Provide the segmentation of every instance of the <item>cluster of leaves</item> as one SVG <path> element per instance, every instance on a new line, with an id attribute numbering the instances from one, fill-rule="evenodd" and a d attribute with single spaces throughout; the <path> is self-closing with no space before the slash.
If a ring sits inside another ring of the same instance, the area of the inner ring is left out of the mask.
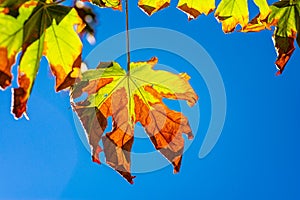
<path id="1" fill-rule="evenodd" d="M 164 71 L 152 69 L 157 62 L 157 57 L 145 62 L 130 63 L 130 73 L 125 71 L 116 63 L 101 63 L 96 70 L 89 70 L 80 74 L 82 45 L 79 36 L 83 31 L 93 35 L 93 29 L 89 22 L 95 20 L 95 16 L 90 9 L 78 4 L 73 7 L 65 6 L 56 1 L 18 0 L 20 1 L 0 1 L 0 87 L 5 90 L 12 83 L 12 67 L 15 63 L 16 55 L 21 54 L 18 65 L 18 88 L 13 89 L 13 102 L 12 111 L 17 119 L 26 114 L 26 105 L 32 89 L 34 81 L 39 69 L 41 57 L 45 56 L 56 79 L 56 91 L 71 87 L 72 106 L 78 115 L 87 134 L 92 150 L 92 158 L 94 162 L 100 163 L 99 154 L 102 150 L 99 144 L 102 140 L 107 163 L 131 183 L 134 177 L 130 172 L 130 153 L 134 137 L 134 127 L 137 122 L 141 123 L 144 127 L 156 149 L 160 151 L 174 166 L 174 172 L 179 172 L 184 146 L 184 140 L 181 133 L 187 134 L 190 140 L 193 136 L 188 120 L 183 114 L 169 109 L 162 101 L 163 98 L 186 100 L 190 106 L 194 105 L 199 98 L 188 83 L 189 76 L 184 73 L 177 75 Z M 121 3 L 117 1 L 91 1 L 102 7 L 109 7 L 122 11 Z M 103 136 L 109 115 L 113 118 L 113 130 Z M 74 101 L 84 93 L 88 93 L 88 97 L 84 101 L 76 102 Z"/>
<path id="2" fill-rule="evenodd" d="M 145 129 L 155 147 L 173 164 L 175 173 L 179 171 L 181 162 L 184 144 L 182 133 L 188 134 L 189 138 L 193 138 L 188 121 L 182 114 L 168 109 L 162 102 L 162 98 L 181 99 L 187 100 L 191 106 L 199 99 L 188 83 L 187 75 L 175 75 L 165 72 L 151 69 L 158 60 L 153 59 L 147 62 L 130 63 L 131 71 L 127 73 L 116 63 L 100 64 L 96 70 L 87 72 L 83 74 L 82 82 L 75 84 L 72 91 L 72 98 L 80 97 L 84 93 L 89 94 L 85 100 L 72 104 L 82 122 L 93 150 L 92 155 L 94 161 L 100 163 L 99 154 L 102 150 L 98 144 L 102 140 L 107 163 L 131 183 L 133 178 L 130 172 L 130 154 L 133 141 L 133 131 L 136 123 L 140 122 Z M 222 28 L 225 33 L 234 32 L 239 24 L 242 28 L 241 32 L 256 32 L 272 26 L 276 27 L 274 34 L 275 44 L 278 54 L 276 64 L 280 75 L 294 50 L 294 42 L 299 26 L 299 0 L 283 0 L 269 7 L 267 0 L 253 0 L 260 10 L 260 14 L 249 23 L 249 16 L 247 0 L 221 0 L 216 9 L 214 0 L 179 0 L 177 7 L 188 15 L 189 20 L 197 18 L 201 14 L 208 14 L 215 10 L 215 16 L 222 24 Z M 149 15 L 169 6 L 171 0 L 139 0 L 138 5 L 143 11 Z M 89 0 L 93 3 L 102 7 L 110 7 L 121 11 L 121 0 L 103 1 Z M 113 120 L 113 127 L 112 131 L 103 136 L 103 132 L 107 125 L 107 119 L 110 115 Z"/>
<path id="3" fill-rule="evenodd" d="M 92 147 L 92 157 L 94 162 L 100 163 L 99 158 L 99 154 L 102 150 L 99 143 L 102 138 L 106 162 L 131 183 L 133 178 L 130 172 L 130 154 L 134 138 L 134 127 L 137 122 L 141 123 L 156 149 L 158 150 L 173 164 L 175 173 L 179 172 L 184 146 L 184 140 L 181 133 L 187 134 L 190 140 L 194 137 L 187 119 L 183 114 L 169 109 L 162 101 L 162 98 L 186 100 L 190 106 L 194 105 L 198 99 L 197 95 L 188 83 L 189 76 L 184 73 L 177 75 L 161 70 L 152 70 L 158 60 L 155 57 L 146 62 L 142 62 L 130 63 L 130 73 L 123 70 L 120 65 L 114 62 L 110 63 L 100 63 L 97 69 L 83 72 L 81 81 L 75 84 L 71 92 L 73 100 L 80 97 L 85 93 L 89 95 L 83 100 L 72 104 L 77 113 L 86 131 L 90 143 Z M 113 120 L 113 128 L 111 132 L 107 133 L 103 136 L 103 132 L 107 125 L 107 119 L 110 115 Z"/>
<path id="4" fill-rule="evenodd" d="M 273 36 L 275 48 L 278 55 L 275 63 L 279 71 L 277 73 L 278 75 L 282 73 L 294 50 L 295 50 L 294 42 L 296 38 L 299 48 L 300 46 L 300 40 L 298 34 L 300 27 L 300 0 L 282 0 L 273 4 L 274 5 L 269 6 L 266 0 L 253 0 L 260 10 L 260 14 L 249 22 L 248 0 L 221 0 L 219 4 L 216 6 L 215 0 L 200 0 L 196 1 L 192 0 L 179 0 L 177 8 L 188 14 L 189 20 L 197 18 L 200 14 L 208 14 L 215 10 L 214 16 L 222 23 L 222 28 L 225 33 L 229 33 L 234 31 L 239 24 L 242 27 L 241 32 L 257 32 L 266 29 L 270 30 L 273 25 L 275 29 Z M 169 6 L 171 0 L 139 0 L 138 6 L 149 15 L 151 15 L 157 11 Z"/>
<path id="5" fill-rule="evenodd" d="M 176 75 L 168 72 L 152 69 L 157 62 L 157 57 L 145 62 L 129 63 L 130 70 L 126 72 L 116 62 L 106 63 L 100 63 L 97 69 L 80 73 L 81 62 L 82 44 L 79 36 L 84 33 L 94 34 L 91 22 L 95 21 L 95 16 L 91 9 L 81 4 L 76 4 L 72 7 L 61 5 L 62 1 L 50 0 L 0 0 L 0 88 L 5 89 L 12 84 L 12 67 L 15 63 L 17 54 L 21 54 L 18 65 L 18 88 L 13 89 L 13 102 L 12 111 L 17 119 L 26 113 L 28 99 L 40 66 L 41 57 L 45 56 L 56 79 L 56 92 L 71 87 L 72 106 L 78 115 L 87 134 L 88 139 L 92 149 L 92 158 L 94 162 L 100 163 L 99 154 L 103 149 L 98 144 L 102 141 L 107 163 L 131 183 L 133 178 L 130 171 L 130 154 L 133 142 L 135 124 L 139 122 L 145 129 L 156 149 L 160 151 L 174 166 L 174 172 L 179 172 L 184 145 L 183 132 L 191 139 L 193 135 L 187 118 L 181 113 L 171 110 L 162 102 L 162 98 L 186 100 L 191 107 L 197 102 L 198 97 L 188 82 L 189 76 L 184 73 Z M 266 0 L 253 0 L 261 12 L 254 19 L 249 22 L 248 0 L 223 0 L 216 6 L 215 0 L 179 0 L 177 8 L 186 13 L 189 20 L 195 19 L 202 14 L 208 15 L 215 10 L 214 16 L 222 23 L 222 28 L 225 33 L 233 32 L 239 24 L 242 32 L 255 32 L 275 27 L 273 38 L 278 55 L 276 63 L 279 70 L 278 75 L 282 73 L 295 48 L 295 39 L 300 47 L 300 39 L 298 33 L 300 26 L 300 0 L 282 0 L 269 6 Z M 139 0 L 138 5 L 144 12 L 150 15 L 170 5 L 170 0 Z M 122 11 L 122 5 L 121 0 L 81 0 L 81 2 L 90 2 L 101 7 L 106 7 Z M 107 125 L 107 119 L 110 115 L 113 120 L 113 127 L 111 132 L 103 135 Z M 82 100 L 77 101 L 77 97 L 81 97 L 87 92 L 87 97 Z"/>

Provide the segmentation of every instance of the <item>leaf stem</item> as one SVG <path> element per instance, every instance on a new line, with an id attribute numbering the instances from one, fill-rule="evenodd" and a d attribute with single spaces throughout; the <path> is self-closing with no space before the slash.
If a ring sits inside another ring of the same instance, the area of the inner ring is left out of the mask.
<path id="1" fill-rule="evenodd" d="M 130 44 L 129 29 L 129 14 L 128 9 L 129 11 L 128 6 L 128 0 L 125 0 L 125 4 L 126 8 L 125 7 L 126 21 L 126 41 L 127 57 L 127 72 L 129 76 L 130 73 Z"/>

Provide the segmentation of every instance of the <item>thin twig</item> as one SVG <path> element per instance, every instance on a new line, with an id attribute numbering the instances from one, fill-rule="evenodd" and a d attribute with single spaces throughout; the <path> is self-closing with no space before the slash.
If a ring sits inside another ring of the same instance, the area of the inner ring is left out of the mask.
<path id="1" fill-rule="evenodd" d="M 127 56 L 127 69 L 129 75 L 130 72 L 130 42 L 129 38 L 130 40 L 129 35 L 129 16 L 128 9 L 129 11 L 128 6 L 128 0 L 125 0 L 126 8 L 125 7 L 126 11 L 125 9 L 126 17 L 126 40 Z"/>

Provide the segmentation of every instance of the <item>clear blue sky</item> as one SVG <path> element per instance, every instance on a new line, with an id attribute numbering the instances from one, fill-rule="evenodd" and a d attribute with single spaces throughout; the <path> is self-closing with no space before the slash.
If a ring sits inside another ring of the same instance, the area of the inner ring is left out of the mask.
<path id="1" fill-rule="evenodd" d="M 104 165 L 99 166 L 91 162 L 90 155 L 80 140 L 75 126 L 67 92 L 54 93 L 54 80 L 44 59 L 43 61 L 28 105 L 29 121 L 22 119 L 16 122 L 10 112 L 11 89 L 0 93 L 0 199 L 64 198 L 81 199 L 228 199 L 236 200 L 245 199 L 300 199 L 300 155 L 300 125 L 299 121 L 300 105 L 300 86 L 299 82 L 300 66 L 300 50 L 296 50 L 282 76 L 276 78 L 274 62 L 276 56 L 271 38 L 272 33 L 268 31 L 254 34 L 235 33 L 226 35 L 222 32 L 221 27 L 212 15 L 188 22 L 185 14 L 174 8 L 177 1 L 173 1 L 170 7 L 148 18 L 136 5 L 138 1 L 130 1 L 130 28 L 151 27 L 164 27 L 186 34 L 202 45 L 211 56 L 218 67 L 224 82 L 227 96 L 227 114 L 224 128 L 219 141 L 211 153 L 203 159 L 198 159 L 198 153 L 209 124 L 211 114 L 209 93 L 203 82 L 186 62 L 168 53 L 150 49 L 132 54 L 132 60 L 136 61 L 158 56 L 161 62 L 170 66 L 179 71 L 186 71 L 192 78 L 191 83 L 200 97 L 201 121 L 196 138 L 184 156 L 181 173 L 173 175 L 171 166 L 151 173 L 138 174 L 134 185 L 130 185 L 111 169 Z M 124 13 L 107 9 L 97 9 L 99 22 L 96 37 L 98 43 L 107 38 L 125 30 Z M 85 43 L 83 57 L 87 56 L 94 46 Z M 251 17 L 256 15 L 257 9 L 250 3 Z M 138 144 L 133 148 L 143 151 Z M 119 60 L 124 67 L 124 58 Z"/>

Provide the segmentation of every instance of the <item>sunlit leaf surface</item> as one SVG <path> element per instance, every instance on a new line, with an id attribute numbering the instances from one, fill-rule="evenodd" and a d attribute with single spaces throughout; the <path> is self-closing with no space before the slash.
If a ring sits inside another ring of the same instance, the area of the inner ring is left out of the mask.
<path id="1" fill-rule="evenodd" d="M 73 103 L 73 108 L 77 113 L 87 133 L 89 142 L 92 148 L 92 157 L 94 161 L 100 163 L 99 158 L 99 154 L 102 149 L 99 145 L 99 141 L 102 139 L 104 151 L 107 163 L 131 183 L 133 178 L 130 172 L 130 154 L 134 138 L 134 126 L 139 121 L 144 128 L 156 149 L 158 150 L 173 164 L 175 173 L 179 171 L 181 162 L 184 145 L 184 140 L 181 134 L 186 134 L 190 140 L 193 136 L 188 120 L 182 113 L 171 110 L 162 102 L 163 98 L 186 100 L 191 107 L 197 102 L 198 98 L 188 82 L 189 76 L 184 73 L 176 75 L 166 71 L 152 69 L 157 62 L 157 58 L 153 58 L 146 62 L 138 62 L 130 64 L 131 69 L 129 74 L 124 70 L 115 62 L 100 64 L 97 69 L 88 71 L 82 74 L 82 80 L 75 84 L 71 94 L 75 100 L 83 94 L 88 93 L 87 98 L 79 102 Z M 107 124 L 107 118 L 111 116 L 113 120 L 113 127 L 111 131 L 104 135 L 103 134 Z"/>

